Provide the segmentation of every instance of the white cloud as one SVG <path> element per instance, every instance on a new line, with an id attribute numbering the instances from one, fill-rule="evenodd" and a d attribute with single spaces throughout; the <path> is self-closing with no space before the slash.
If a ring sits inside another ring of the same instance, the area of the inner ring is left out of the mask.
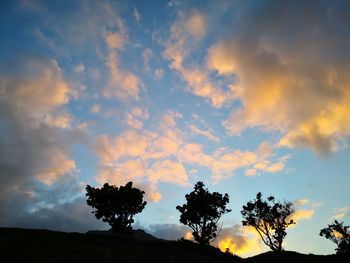
<path id="1" fill-rule="evenodd" d="M 81 63 L 77 65 L 76 65 L 74 69 L 75 72 L 78 73 L 83 73 L 85 70 L 85 65 Z"/>
<path id="2" fill-rule="evenodd" d="M 155 78 L 158 80 L 162 79 L 164 75 L 164 70 L 160 68 L 161 69 L 156 69 L 154 72 Z"/>
<path id="3" fill-rule="evenodd" d="M 337 220 L 342 219 L 348 215 L 350 210 L 350 206 L 345 206 L 347 207 L 335 208 L 333 213 L 332 218 L 333 219 Z"/>
<path id="4" fill-rule="evenodd" d="M 133 15 L 135 19 L 135 21 L 136 21 L 139 26 L 141 22 L 141 18 L 142 18 L 140 14 L 136 8 L 135 7 L 133 11 Z"/>
<path id="5" fill-rule="evenodd" d="M 203 130 L 192 124 L 190 125 L 188 125 L 188 127 L 191 131 L 192 133 L 196 135 L 200 135 L 205 137 L 212 141 L 216 142 L 216 143 L 220 142 L 220 140 L 217 136 L 213 135 L 213 133 L 209 130 Z"/>

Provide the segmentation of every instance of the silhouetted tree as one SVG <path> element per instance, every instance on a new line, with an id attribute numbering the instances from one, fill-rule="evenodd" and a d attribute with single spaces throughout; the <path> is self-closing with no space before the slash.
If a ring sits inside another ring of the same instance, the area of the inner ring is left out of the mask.
<path id="1" fill-rule="evenodd" d="M 262 200 L 262 194 L 259 192 L 257 195 L 255 200 L 249 202 L 244 206 L 241 212 L 244 219 L 242 222 L 244 226 L 251 226 L 255 228 L 260 236 L 264 243 L 268 246 L 274 251 L 279 251 L 283 250 L 282 245 L 283 240 L 287 234 L 285 229 L 296 222 L 288 218 L 294 211 L 292 202 L 286 202 L 282 203 L 275 200 L 273 196 L 268 197 L 267 200 Z"/>
<path id="2" fill-rule="evenodd" d="M 229 201 L 229 197 L 227 193 L 223 195 L 217 192 L 210 193 L 208 189 L 204 189 L 204 185 L 203 182 L 197 182 L 195 186 L 193 191 L 185 196 L 187 203 L 180 206 L 178 205 L 176 208 L 181 214 L 179 221 L 184 224 L 188 226 L 193 230 L 193 234 L 194 240 L 201 244 L 208 245 L 211 240 L 216 237 L 217 233 L 217 224 L 222 215 L 231 211 L 225 207 Z"/>
<path id="3" fill-rule="evenodd" d="M 101 219 L 105 222 L 109 223 L 114 233 L 129 234 L 133 233 L 131 225 L 134 221 L 133 216 L 143 210 L 147 201 L 143 201 L 144 191 L 132 187 L 132 182 L 128 182 L 125 186 L 116 187 L 107 183 L 103 185 L 101 189 L 92 187 L 88 184 L 86 188 L 87 204 L 96 209 L 91 213 L 94 213 L 97 219 Z"/>
<path id="4" fill-rule="evenodd" d="M 327 228 L 323 228 L 320 232 L 320 236 L 324 236 L 328 239 L 335 243 L 338 247 L 336 249 L 337 254 L 350 254 L 350 233 L 348 230 L 349 226 L 343 226 L 343 222 L 339 223 L 336 219 L 333 224 L 329 224 Z"/>

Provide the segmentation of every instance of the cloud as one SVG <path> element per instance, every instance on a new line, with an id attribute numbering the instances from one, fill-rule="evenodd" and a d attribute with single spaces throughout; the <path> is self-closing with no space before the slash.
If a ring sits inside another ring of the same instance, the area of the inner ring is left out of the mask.
<path id="1" fill-rule="evenodd" d="M 149 170 L 151 180 L 156 182 L 159 181 L 171 183 L 175 183 L 175 184 L 184 186 L 189 185 L 188 176 L 185 169 L 181 163 L 170 160 L 165 160 L 163 161 L 159 161 L 153 164 L 150 171 Z"/>
<path id="2" fill-rule="evenodd" d="M 337 220 L 342 219 L 347 216 L 348 216 L 349 213 L 348 213 L 350 209 L 350 206 L 346 206 L 348 207 L 335 208 L 332 216 L 332 219 Z"/>
<path id="3" fill-rule="evenodd" d="M 44 182 L 52 182 L 75 170 L 75 165 L 74 161 L 69 159 L 65 143 L 59 135 L 57 128 L 66 128 L 70 127 L 70 118 L 68 114 L 64 112 L 62 107 L 68 103 L 70 96 L 70 90 L 69 86 L 63 77 L 60 69 L 56 61 L 40 58 L 19 59 L 20 66 L 13 65 L 17 71 L 9 73 L 3 72 L 0 77 L 0 92 L 2 96 L 0 120 L 4 127 L 0 141 L 1 147 L 1 161 L 0 168 L 2 175 L 2 184 L 5 189 L 16 185 L 24 179 L 28 179 L 36 177 L 40 179 Z M 59 169 L 57 162 L 58 160 L 63 161 L 63 166 Z"/>
<path id="4" fill-rule="evenodd" d="M 4 103 L 25 113 L 31 117 L 38 119 L 46 113 L 49 113 L 61 106 L 68 103 L 71 91 L 67 82 L 63 79 L 61 70 L 55 60 L 49 60 L 37 58 L 29 59 L 29 58 L 21 62 L 25 65 L 18 66 L 19 73 L 9 73 L 1 76 L 1 90 L 0 90 Z"/>
<path id="5" fill-rule="evenodd" d="M 142 121 L 149 118 L 148 111 L 137 106 L 128 112 L 126 122 L 130 126 L 125 131 L 115 136 L 109 135 L 100 135 L 94 144 L 94 150 L 99 159 L 99 167 L 96 179 L 100 184 L 107 182 L 119 185 L 132 181 L 150 190 L 149 200 L 159 201 L 161 196 L 157 190 L 158 182 L 164 182 L 184 186 L 189 185 L 188 171 L 186 165 L 194 165 L 204 167 L 211 171 L 213 183 L 218 183 L 228 177 L 233 176 L 238 169 L 247 169 L 246 176 L 260 175 L 262 172 L 275 173 L 284 169 L 284 163 L 289 159 L 285 157 L 277 158 L 273 152 L 273 147 L 264 142 L 254 151 L 244 151 L 224 148 L 220 148 L 210 153 L 203 152 L 202 145 L 188 142 L 184 132 L 179 129 L 177 123 L 183 116 L 178 112 L 169 110 L 158 118 L 158 122 L 152 130 L 143 128 Z"/>
<path id="6" fill-rule="evenodd" d="M 231 90 L 225 91 L 215 86 L 209 77 L 209 73 L 206 68 L 199 65 L 195 65 L 187 66 L 185 62 L 189 58 L 189 54 L 197 47 L 198 43 L 204 36 L 206 32 L 206 21 L 207 19 L 204 13 L 197 11 L 192 11 L 187 13 L 183 12 L 179 12 L 177 19 L 172 25 L 170 30 L 171 32 L 170 38 L 165 43 L 165 49 L 163 53 L 164 58 L 170 61 L 169 67 L 179 73 L 181 77 L 187 84 L 188 91 L 198 96 L 208 99 L 213 106 L 218 108 L 223 106 L 226 103 L 234 98 L 234 95 Z"/>
<path id="7" fill-rule="evenodd" d="M 188 185 L 188 176 L 186 170 L 180 162 L 168 159 L 172 156 L 176 156 L 179 147 L 182 143 L 182 137 L 180 132 L 176 126 L 176 119 L 181 118 L 181 114 L 173 111 L 169 111 L 160 118 L 157 132 L 144 129 L 129 129 L 122 133 L 114 137 L 105 135 L 99 136 L 95 142 L 94 149 L 99 158 L 99 168 L 96 180 L 101 184 L 107 182 L 118 185 L 123 184 L 129 181 L 133 181 L 145 190 L 148 200 L 155 201 L 159 201 L 161 196 L 157 189 L 158 182 L 163 182 L 181 185 Z M 141 108 L 135 108 L 131 110 L 133 116 L 140 118 L 148 118 L 148 111 Z"/>
<path id="8" fill-rule="evenodd" d="M 163 78 L 164 74 L 164 70 L 160 68 L 161 69 L 157 69 L 154 71 L 155 79 L 159 80 Z"/>
<path id="9" fill-rule="evenodd" d="M 59 112 L 54 115 L 46 114 L 45 115 L 43 119 L 44 122 L 48 125 L 52 127 L 56 127 L 66 129 L 71 128 L 71 126 L 72 118 L 70 114 L 66 112 Z"/>
<path id="10" fill-rule="evenodd" d="M 297 223 L 296 225 L 292 225 L 289 227 L 293 227 L 297 225 L 300 219 L 301 220 L 305 219 L 309 220 L 312 219 L 313 216 L 315 211 L 313 210 L 315 209 L 306 209 L 300 208 L 306 205 L 310 207 L 315 208 L 319 206 L 317 203 L 313 202 L 306 198 L 302 198 L 304 199 L 301 199 L 294 201 L 294 207 L 295 211 L 287 218 L 287 222 L 288 220 L 292 220 Z"/>
<path id="11" fill-rule="evenodd" d="M 156 237 L 167 240 L 177 240 L 185 236 L 189 232 L 190 228 L 186 226 L 177 224 L 153 224 L 147 227 L 147 231 Z"/>
<path id="12" fill-rule="evenodd" d="M 0 211 L 2 215 L 0 222 L 2 226 L 45 227 L 64 230 L 68 229 L 72 230 L 76 225 L 78 230 L 87 226 L 82 224 L 81 228 L 76 224 L 79 220 L 83 223 L 84 219 L 79 219 L 79 215 L 73 220 L 76 211 L 65 211 L 75 205 L 71 202 L 81 190 L 76 178 L 78 173 L 75 160 L 71 159 L 69 149 L 71 142 L 81 140 L 81 134 L 76 131 L 69 114 L 65 108 L 70 99 L 71 88 L 63 76 L 60 68 L 55 60 L 32 56 L 19 58 L 14 62 L 8 62 L 12 68 L 1 67 L 0 78 L 0 122 L 1 126 L 0 149 Z"/>
<path id="13" fill-rule="evenodd" d="M 147 69 L 145 70 L 150 70 L 150 67 L 149 62 L 153 55 L 153 51 L 149 48 L 147 48 L 143 50 L 142 55 L 143 60 L 145 68 Z"/>
<path id="14" fill-rule="evenodd" d="M 85 65 L 81 63 L 79 63 L 79 64 L 75 66 L 74 71 L 77 73 L 83 73 L 85 70 Z"/>
<path id="15" fill-rule="evenodd" d="M 309 199 L 303 198 L 305 199 L 300 199 L 296 201 L 295 200 L 295 205 L 299 206 L 303 206 L 309 203 L 311 201 Z"/>
<path id="16" fill-rule="evenodd" d="M 200 39 L 204 36 L 206 29 L 206 19 L 204 15 L 201 12 L 197 11 L 193 11 L 190 16 L 189 15 L 185 21 L 185 25 L 184 25 L 190 35 L 196 38 Z"/>
<path id="17" fill-rule="evenodd" d="M 49 163 L 48 167 L 44 167 L 36 176 L 36 178 L 40 180 L 42 182 L 48 185 L 51 185 L 62 177 L 76 170 L 76 165 L 75 161 L 68 158 L 66 154 L 65 154 L 61 151 L 55 151 L 57 152 L 52 152 L 50 156 L 49 157 Z"/>
<path id="18" fill-rule="evenodd" d="M 230 26 L 235 29 L 234 37 L 219 40 L 209 49 L 207 59 L 208 67 L 223 76 L 232 75 L 239 81 L 231 86 L 242 106 L 233 110 L 229 118 L 223 124 L 231 134 L 238 135 L 246 129 L 252 127 L 259 127 L 265 130 L 275 130 L 281 132 L 280 146 L 295 147 L 309 147 L 319 155 L 326 156 L 337 149 L 344 138 L 350 134 L 350 114 L 348 105 L 350 104 L 350 79 L 347 70 L 350 65 L 346 55 L 350 51 L 349 46 L 343 44 L 348 42 L 347 26 L 350 22 L 349 18 L 342 15 L 343 6 L 339 3 L 323 2 L 318 3 L 316 8 L 311 7 L 310 3 L 288 2 L 279 2 L 269 1 L 260 6 L 252 6 L 250 2 L 241 3 L 237 8 L 243 18 Z M 281 28 L 290 28 L 289 33 Z M 275 24 L 270 24 L 273 19 Z"/>
<path id="19" fill-rule="evenodd" d="M 226 228 L 222 228 L 217 238 L 210 244 L 218 248 L 225 253 L 227 247 L 229 248 L 231 253 L 241 256 L 250 256 L 258 253 L 263 251 L 263 249 L 260 238 L 254 229 L 250 227 L 243 227 L 237 224 L 233 226 Z M 184 238 L 188 240 L 193 240 L 192 231 L 189 227 L 183 225 L 175 224 L 153 224 L 146 227 L 146 231 L 159 238 L 170 240 L 177 240 L 181 238 Z"/>
<path id="20" fill-rule="evenodd" d="M 236 170 L 242 168 L 246 168 L 245 175 L 248 176 L 254 176 L 261 172 L 276 173 L 280 171 L 284 168 L 284 163 L 289 159 L 284 157 L 280 158 L 276 163 L 272 162 L 271 159 L 273 157 L 272 150 L 267 152 L 262 151 L 262 148 L 266 146 L 264 141 L 258 148 L 256 152 L 250 151 L 233 150 L 222 148 L 210 154 L 204 153 L 200 144 L 189 143 L 183 145 L 179 150 L 178 155 L 179 161 L 187 163 L 194 164 L 206 167 L 211 170 L 213 183 L 218 183 L 222 180 L 230 176 L 233 176 Z"/>
<path id="21" fill-rule="evenodd" d="M 105 35 L 105 40 L 107 44 L 110 49 L 122 49 L 128 41 L 128 38 L 124 29 L 120 32 L 107 32 Z"/>
<path id="22" fill-rule="evenodd" d="M 148 119 L 149 118 L 149 114 L 147 109 L 144 109 L 139 107 L 135 107 L 126 113 L 126 119 L 125 121 L 127 125 L 134 129 L 142 129 L 143 127 L 143 121 Z"/>
<path id="23" fill-rule="evenodd" d="M 91 108 L 90 107 L 90 112 L 93 113 L 98 113 L 100 111 L 101 107 L 99 104 L 93 104 Z"/>
<path id="24" fill-rule="evenodd" d="M 228 247 L 230 252 L 236 255 L 243 256 L 250 256 L 258 253 L 263 251 L 263 246 L 262 248 L 261 240 L 255 229 L 251 227 L 243 227 L 237 224 L 230 228 L 223 228 L 220 233 L 217 239 L 213 243 L 212 245 L 217 246 L 221 251 L 225 252 Z"/>
<path id="25" fill-rule="evenodd" d="M 291 216 L 286 219 L 288 220 L 292 220 L 296 222 L 297 222 L 302 219 L 311 219 L 313 217 L 314 213 L 314 211 L 313 210 L 297 209 Z"/>
<path id="26" fill-rule="evenodd" d="M 116 51 L 110 51 L 107 61 L 106 65 L 110 73 L 110 77 L 107 85 L 104 91 L 103 90 L 103 95 L 108 98 L 117 97 L 115 98 L 123 99 L 132 98 L 139 101 L 139 91 L 141 86 L 141 82 L 138 77 L 129 71 L 124 69 L 120 67 L 120 63 L 118 55 Z"/>
<path id="27" fill-rule="evenodd" d="M 142 83 L 140 79 L 134 74 L 128 70 L 124 69 L 120 61 L 119 54 L 124 48 L 128 41 L 128 35 L 127 30 L 122 19 L 118 18 L 117 21 L 117 26 L 119 30 L 115 32 L 106 32 L 104 36 L 105 41 L 109 49 L 106 64 L 106 66 L 109 71 L 109 79 L 107 84 L 103 92 L 103 95 L 108 98 L 115 97 L 124 100 L 130 98 L 137 100 L 139 99 L 139 94 Z"/>
<path id="28" fill-rule="evenodd" d="M 92 209 L 86 205 L 86 200 L 82 195 L 81 185 L 73 178 L 65 178 L 48 189 L 31 184 L 19 189 L 12 189 L 11 196 L 5 201 L 0 202 L 0 211 L 2 211 L 2 216 L 0 220 L 1 227 L 15 227 L 48 229 L 60 231 L 75 232 L 85 232 L 94 229 L 109 229 L 108 224 L 96 219 L 92 213 Z"/>
<path id="29" fill-rule="evenodd" d="M 139 26 L 141 22 L 141 18 L 142 18 L 140 14 L 136 8 L 135 7 L 133 11 L 133 15 L 135 19 L 135 21 L 136 21 Z"/>
<path id="30" fill-rule="evenodd" d="M 216 142 L 216 143 L 220 142 L 220 140 L 217 136 L 213 135 L 211 131 L 209 130 L 202 130 L 196 126 L 192 124 L 190 125 L 188 125 L 188 127 L 191 131 L 192 133 L 196 135 L 200 135 L 205 137 L 212 141 Z"/>
<path id="31" fill-rule="evenodd" d="M 29 5 L 22 4 L 29 1 L 21 1 L 20 10 L 28 15 L 32 18 L 25 26 L 38 38 L 43 45 L 56 54 L 69 56 L 69 52 L 75 52 L 78 56 L 82 49 L 88 47 L 93 49 L 97 41 L 99 41 L 101 32 L 105 32 L 107 28 L 112 28 L 117 26 L 119 17 L 118 12 L 120 9 L 118 3 L 107 0 L 102 0 L 98 2 L 92 1 L 77 1 L 74 6 L 58 5 L 53 8 L 46 2 L 32 1 Z M 35 2 L 36 8 L 31 8 Z M 31 25 L 35 28 L 33 33 Z M 16 15 L 16 18 L 21 17 Z"/>

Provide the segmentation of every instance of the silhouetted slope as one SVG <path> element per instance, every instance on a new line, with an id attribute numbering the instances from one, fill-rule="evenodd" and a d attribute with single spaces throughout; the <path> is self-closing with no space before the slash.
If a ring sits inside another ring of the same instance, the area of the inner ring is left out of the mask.
<path id="1" fill-rule="evenodd" d="M 136 230 L 132 230 L 133 234 L 133 238 L 139 241 L 164 241 L 166 240 L 160 239 L 159 239 L 149 234 L 143 230 L 142 229 L 138 229 Z M 117 235 L 113 233 L 112 229 L 111 229 L 106 231 L 100 230 L 92 230 L 87 232 L 86 234 L 93 235 Z M 121 237 L 123 237 L 122 235 Z"/>
<path id="2" fill-rule="evenodd" d="M 190 262 L 232 262 L 241 262 L 240 258 L 224 254 L 214 247 L 204 248 L 191 242 L 163 241 L 141 241 L 131 237 L 127 237 L 112 235 L 101 235 L 57 232 L 45 230 L 35 230 L 11 228 L 0 228 L 0 262 L 151 262 L 160 262 L 165 263 L 179 262 L 183 263 Z"/>
<path id="3" fill-rule="evenodd" d="M 135 230 L 136 237 L 128 237 L 117 235 L 109 234 L 104 231 L 91 231 L 90 234 L 69 233 L 44 230 L 21 229 L 15 228 L 0 228 L 0 263 L 15 262 L 108 262 L 141 262 L 158 263 L 156 262 L 169 263 L 176 262 L 185 263 L 189 262 L 210 263 L 218 262 L 223 263 L 241 263 L 245 262 L 252 263 L 260 263 L 264 262 L 271 263 L 295 263 L 314 263 L 339 262 L 341 263 L 350 262 L 349 258 L 345 256 L 330 255 L 326 256 L 313 255 L 311 254 L 307 255 L 289 251 L 277 252 L 268 252 L 252 257 L 245 259 L 225 254 L 213 247 L 202 247 L 189 241 L 184 242 L 168 241 L 157 239 L 142 230 Z"/>
<path id="4" fill-rule="evenodd" d="M 342 263 L 346 263 L 350 262 L 350 258 L 345 256 L 333 255 L 323 255 L 303 254 L 291 251 L 274 252 L 270 251 L 265 253 L 260 254 L 253 257 L 247 258 L 243 261 L 250 263 L 282 263 L 280 262 L 287 263 Z"/>

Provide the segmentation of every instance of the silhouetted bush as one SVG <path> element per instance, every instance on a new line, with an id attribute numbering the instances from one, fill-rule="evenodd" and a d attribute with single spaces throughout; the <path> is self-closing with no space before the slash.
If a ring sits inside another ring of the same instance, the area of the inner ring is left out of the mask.
<path id="1" fill-rule="evenodd" d="M 105 222 L 109 223 L 112 228 L 113 232 L 123 234 L 132 234 L 132 229 L 131 225 L 134 221 L 132 217 L 136 214 L 141 212 L 147 203 L 143 199 L 145 192 L 132 187 L 132 181 L 123 186 L 118 187 L 105 183 L 101 189 L 92 187 L 88 185 L 86 188 L 87 204 L 96 209 L 91 213 L 94 213 L 97 219 L 101 219 Z"/>
<path id="2" fill-rule="evenodd" d="M 349 226 L 344 226 L 342 221 L 340 224 L 336 219 L 333 224 L 328 225 L 328 227 L 321 229 L 320 234 L 320 236 L 324 236 L 328 239 L 335 243 L 338 247 L 336 249 L 337 254 L 350 254 L 350 233 L 348 230 Z"/>
<path id="3" fill-rule="evenodd" d="M 283 240 L 287 234 L 286 232 L 286 228 L 291 225 L 296 223 L 292 220 L 288 220 L 288 218 L 294 211 L 291 202 L 287 202 L 281 203 L 275 200 L 273 196 L 268 197 L 267 200 L 262 200 L 262 194 L 259 192 L 257 195 L 255 200 L 249 202 L 244 206 L 241 212 L 244 219 L 242 222 L 244 226 L 252 226 L 256 229 L 264 243 L 268 246 L 274 251 L 279 251 L 283 250 L 282 245 Z"/>
<path id="4" fill-rule="evenodd" d="M 187 203 L 180 206 L 179 205 L 175 208 L 181 213 L 180 222 L 189 226 L 193 230 L 193 234 L 194 240 L 201 244 L 208 245 L 211 240 L 216 237 L 217 228 L 217 224 L 222 215 L 231 211 L 225 207 L 229 201 L 229 197 L 227 193 L 223 195 L 217 192 L 210 193 L 208 189 L 204 189 L 204 185 L 203 182 L 197 182 L 194 187 L 194 191 L 186 195 Z"/>

